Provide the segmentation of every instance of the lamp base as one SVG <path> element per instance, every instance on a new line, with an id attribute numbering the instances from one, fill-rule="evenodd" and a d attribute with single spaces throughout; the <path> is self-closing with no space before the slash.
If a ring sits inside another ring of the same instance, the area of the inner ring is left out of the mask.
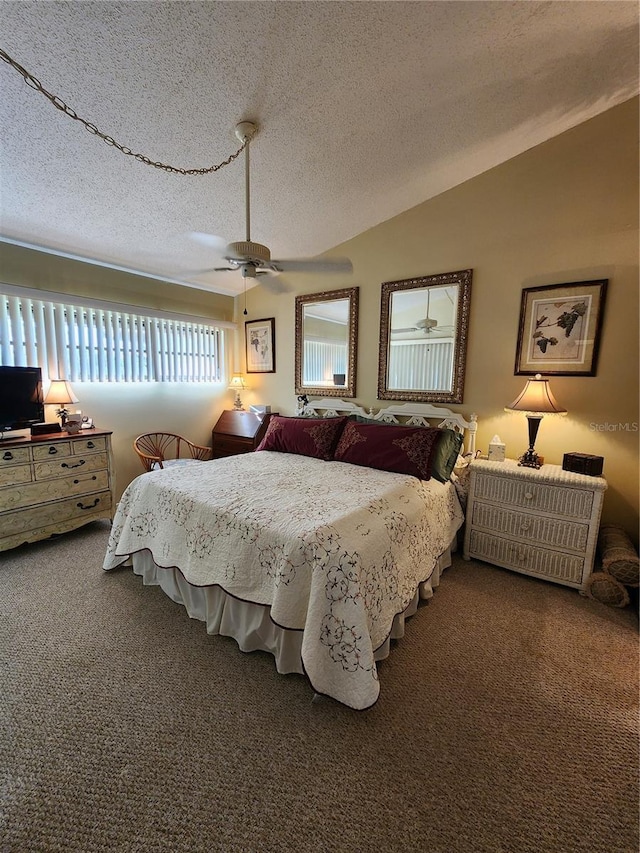
<path id="1" fill-rule="evenodd" d="M 538 456 L 538 455 L 533 448 L 529 448 L 529 450 L 522 455 L 518 461 L 519 466 L 539 469 L 543 463 L 543 457 Z"/>
<path id="2" fill-rule="evenodd" d="M 244 411 L 244 409 L 240 396 L 239 392 L 236 392 L 236 396 L 234 402 L 234 410 L 239 411 Z"/>

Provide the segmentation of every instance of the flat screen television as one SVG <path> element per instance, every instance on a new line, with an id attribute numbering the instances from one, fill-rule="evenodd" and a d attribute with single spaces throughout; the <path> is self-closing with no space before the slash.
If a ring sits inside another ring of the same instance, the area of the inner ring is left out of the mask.
<path id="1" fill-rule="evenodd" d="M 27 429 L 33 424 L 44 421 L 43 391 L 41 369 L 37 367 L 18 367 L 0 366 L 0 438 L 9 438 L 12 431 Z"/>

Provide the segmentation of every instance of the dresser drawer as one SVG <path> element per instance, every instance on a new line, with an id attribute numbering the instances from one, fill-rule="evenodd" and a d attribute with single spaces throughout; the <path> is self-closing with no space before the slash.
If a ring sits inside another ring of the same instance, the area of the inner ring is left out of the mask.
<path id="1" fill-rule="evenodd" d="M 27 463 L 26 465 L 18 465 L 8 466 L 4 468 L 0 466 L 0 486 L 10 486 L 10 485 L 26 483 L 31 481 L 31 467 Z M 1 506 L 1 498 L 0 503 Z"/>
<path id="2" fill-rule="evenodd" d="M 8 446 L 0 448 L 0 469 L 18 464 L 25 464 L 30 462 L 29 449 L 28 447 L 15 447 Z"/>
<path id="3" fill-rule="evenodd" d="M 486 473 L 476 475 L 474 489 L 474 498 L 509 506 L 520 507 L 570 518 L 590 519 L 593 506 L 594 494 L 592 490 L 558 486 L 510 477 L 493 476 Z"/>
<path id="4" fill-rule="evenodd" d="M 33 446 L 33 460 L 37 461 L 67 456 L 71 455 L 71 443 L 67 441 L 60 441 L 47 444 Z"/>
<path id="5" fill-rule="evenodd" d="M 40 462 L 34 465 L 36 480 L 40 480 L 53 477 L 65 476 L 69 474 L 84 473 L 88 471 L 95 471 L 108 468 L 108 457 L 106 453 L 97 453 L 79 457 L 75 456 L 71 457 L 64 457 L 46 462 Z"/>
<path id="6" fill-rule="evenodd" d="M 85 439 L 77 439 L 72 442 L 72 451 L 74 455 L 83 455 L 89 453 L 104 451 L 106 450 L 106 438 L 103 436 L 94 438 L 88 437 Z"/>
<path id="7" fill-rule="evenodd" d="M 531 545 L 521 542 L 516 542 L 476 530 L 471 530 L 467 556 L 487 561 L 499 566 L 548 579 L 578 585 L 582 584 L 585 562 L 583 557 Z"/>
<path id="8" fill-rule="evenodd" d="M 76 497 L 28 508 L 11 513 L 4 517 L 0 517 L 2 536 L 9 538 L 14 535 L 62 524 L 69 521 L 90 518 L 111 517 L 111 495 L 109 491 Z"/>
<path id="9" fill-rule="evenodd" d="M 471 514 L 471 521 L 474 527 L 500 534 L 551 547 L 558 547 L 581 552 L 586 550 L 589 532 L 589 523 L 582 523 L 507 509 L 488 503 L 474 502 Z"/>
<path id="10" fill-rule="evenodd" d="M 0 509 L 3 510 L 34 506 L 41 503 L 64 498 L 109 489 L 108 473 L 105 469 L 94 473 L 85 473 L 37 482 L 32 482 L 10 489 L 0 490 Z"/>

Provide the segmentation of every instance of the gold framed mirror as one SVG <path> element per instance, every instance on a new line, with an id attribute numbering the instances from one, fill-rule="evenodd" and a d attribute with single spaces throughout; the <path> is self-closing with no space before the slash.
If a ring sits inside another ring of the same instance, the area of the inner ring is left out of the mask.
<path id="1" fill-rule="evenodd" d="M 306 394 L 342 397 L 356 397 L 356 388 L 358 305 L 359 287 L 297 296 L 295 302 L 295 389 L 297 395 Z"/>
<path id="2" fill-rule="evenodd" d="M 381 287 L 381 304 L 378 381 L 378 399 L 387 400 L 462 403 L 463 397 L 472 275 L 471 269 L 461 271 L 383 283 Z"/>

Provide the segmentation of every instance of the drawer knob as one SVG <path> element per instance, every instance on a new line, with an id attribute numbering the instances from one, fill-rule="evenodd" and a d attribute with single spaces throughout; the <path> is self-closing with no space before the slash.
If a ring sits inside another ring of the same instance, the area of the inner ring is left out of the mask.
<path id="1" fill-rule="evenodd" d="M 74 468 L 80 467 L 85 464 L 85 460 L 81 459 L 78 463 L 74 464 L 63 462 L 65 463 L 61 463 L 61 467 L 69 469 Z"/>
<path id="2" fill-rule="evenodd" d="M 521 530 L 526 531 L 528 531 L 530 527 L 530 523 L 527 521 L 523 521 L 521 524 Z"/>
<path id="3" fill-rule="evenodd" d="M 92 441 L 88 441 L 87 444 L 87 448 L 91 449 L 95 448 L 95 444 Z"/>
<path id="4" fill-rule="evenodd" d="M 9 451 L 5 451 L 2 458 L 7 461 L 11 460 L 14 458 L 13 454 Z"/>
<path id="5" fill-rule="evenodd" d="M 58 453 L 58 451 L 56 447 L 54 446 L 50 446 L 48 451 L 49 455 L 54 455 Z"/>
<path id="6" fill-rule="evenodd" d="M 524 496 L 526 500 L 531 500 L 533 497 L 533 493 L 529 492 L 526 492 Z"/>

